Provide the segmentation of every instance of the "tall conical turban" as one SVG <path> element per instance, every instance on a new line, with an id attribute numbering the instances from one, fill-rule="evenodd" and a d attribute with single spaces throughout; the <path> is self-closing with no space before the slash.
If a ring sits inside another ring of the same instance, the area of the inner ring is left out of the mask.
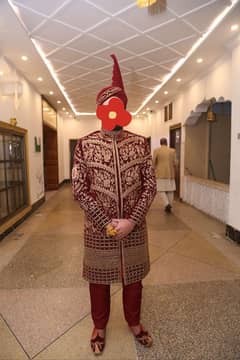
<path id="1" fill-rule="evenodd" d="M 113 68 L 112 81 L 112 85 L 103 88 L 98 94 L 96 100 L 98 105 L 101 104 L 109 98 L 113 96 L 117 97 L 123 101 L 125 107 L 126 109 L 128 99 L 126 94 L 124 88 L 122 77 L 117 58 L 113 53 L 111 56 L 114 62 Z"/>

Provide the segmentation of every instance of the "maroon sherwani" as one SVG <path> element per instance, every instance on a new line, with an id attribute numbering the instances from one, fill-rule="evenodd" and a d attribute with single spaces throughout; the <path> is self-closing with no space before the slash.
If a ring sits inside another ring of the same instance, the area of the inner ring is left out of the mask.
<path id="1" fill-rule="evenodd" d="M 75 149 L 74 164 L 72 175 L 72 180 L 74 197 L 79 201 L 81 207 L 85 212 L 83 277 L 91 283 L 108 285 L 112 283 L 122 282 L 124 286 L 140 282 L 147 274 L 150 268 L 148 246 L 146 222 L 145 217 L 148 210 L 156 193 L 156 181 L 150 151 L 146 138 L 123 130 L 119 132 L 108 132 L 102 130 L 90 134 L 80 139 Z M 133 231 L 125 238 L 120 241 L 106 236 L 105 227 L 114 218 L 120 218 L 131 219 L 135 224 Z"/>

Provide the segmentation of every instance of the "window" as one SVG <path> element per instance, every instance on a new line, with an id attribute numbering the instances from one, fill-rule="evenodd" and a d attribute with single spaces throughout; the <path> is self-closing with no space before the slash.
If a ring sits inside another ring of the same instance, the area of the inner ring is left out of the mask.
<path id="1" fill-rule="evenodd" d="M 173 116 L 173 103 L 169 103 L 168 105 L 164 106 L 164 120 L 165 122 L 169 120 L 172 120 Z"/>
<path id="2" fill-rule="evenodd" d="M 17 212 L 28 205 L 27 179 L 25 147 L 25 135 L 22 129 L 19 134 L 17 129 L 11 129 L 12 127 L 1 122 L 0 125 L 0 225 L 7 219 L 13 216 Z"/>
<path id="3" fill-rule="evenodd" d="M 229 184 L 230 170 L 230 158 L 231 136 L 231 103 L 227 102 L 223 103 L 219 102 L 215 102 L 208 110 L 208 112 L 204 112 L 191 123 L 191 122 L 186 126 L 185 149 L 185 170 L 186 174 L 227 184 Z"/>

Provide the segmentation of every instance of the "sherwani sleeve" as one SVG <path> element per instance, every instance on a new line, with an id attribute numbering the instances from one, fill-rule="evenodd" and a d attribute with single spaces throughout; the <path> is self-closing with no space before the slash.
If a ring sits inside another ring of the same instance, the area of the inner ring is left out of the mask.
<path id="1" fill-rule="evenodd" d="M 104 209 L 95 198 L 94 195 L 90 191 L 90 180 L 88 176 L 86 163 L 84 159 L 81 140 L 79 140 L 76 146 L 74 154 L 74 159 L 72 173 L 72 187 L 74 198 L 79 201 L 80 206 L 85 212 L 87 216 L 100 231 L 108 224 L 111 220 L 105 213 Z"/>
<path id="2" fill-rule="evenodd" d="M 156 194 L 157 189 L 156 182 L 155 173 L 152 162 L 152 158 L 147 140 L 145 140 L 145 152 L 142 164 L 141 165 L 142 188 L 141 194 L 129 218 L 136 224 L 141 223 L 145 217 L 148 210 Z"/>

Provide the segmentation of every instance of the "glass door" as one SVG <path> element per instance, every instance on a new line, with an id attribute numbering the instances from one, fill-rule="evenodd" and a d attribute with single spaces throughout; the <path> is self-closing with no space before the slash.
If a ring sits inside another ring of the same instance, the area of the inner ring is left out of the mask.
<path id="1" fill-rule="evenodd" d="M 26 163 L 25 146 L 24 135 L 13 133 L 10 131 L 0 128 L 0 225 L 8 218 L 12 217 L 19 210 L 28 205 L 27 179 L 26 168 Z"/>

